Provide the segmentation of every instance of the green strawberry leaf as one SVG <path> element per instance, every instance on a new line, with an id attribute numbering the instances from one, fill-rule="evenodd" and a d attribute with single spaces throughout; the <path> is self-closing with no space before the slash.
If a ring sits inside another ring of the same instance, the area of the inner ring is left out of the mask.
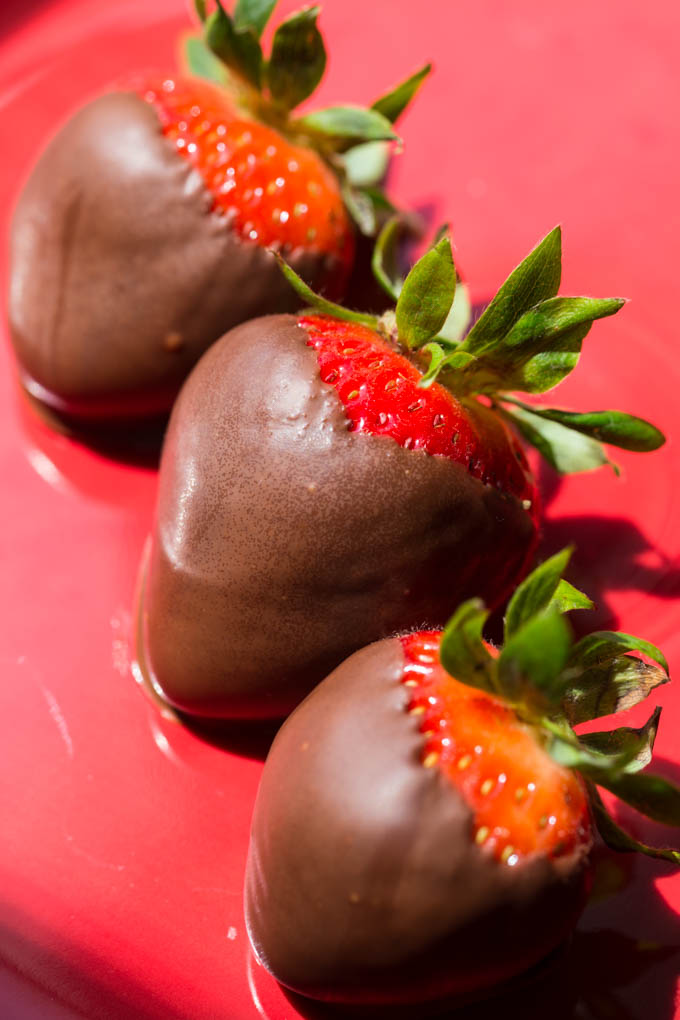
<path id="1" fill-rule="evenodd" d="M 662 708 L 657 707 L 645 725 L 640 728 L 620 727 L 610 731 L 599 731 L 581 735 L 579 739 L 581 744 L 591 750 L 608 757 L 614 756 L 623 760 L 622 769 L 629 773 L 637 772 L 644 768 L 651 762 L 653 749 Z"/>
<path id="2" fill-rule="evenodd" d="M 549 720 L 544 720 L 544 728 L 550 735 L 545 744 L 546 750 L 557 763 L 567 768 L 579 770 L 585 775 L 596 776 L 595 781 L 600 782 L 599 776 L 609 770 L 616 773 L 625 765 L 626 759 L 624 755 L 615 755 L 607 756 L 600 752 L 590 749 L 583 744 L 574 733 Z"/>
<path id="3" fill-rule="evenodd" d="M 601 442 L 632 451 L 645 452 L 655 450 L 664 444 L 666 438 L 655 426 L 643 419 L 622 412 L 610 410 L 579 413 L 526 405 L 513 400 L 516 404 L 543 418 L 557 422 L 565 427 L 589 436 Z"/>
<path id="4" fill-rule="evenodd" d="M 444 629 L 440 645 L 440 661 L 446 671 L 459 682 L 492 693 L 496 692 L 495 676 L 497 664 L 482 640 L 483 629 L 489 613 L 480 599 L 472 599 L 460 605 Z"/>
<path id="5" fill-rule="evenodd" d="M 563 697 L 563 709 L 569 722 L 574 725 L 629 709 L 644 700 L 653 690 L 669 681 L 668 675 L 658 665 L 650 665 L 633 656 L 624 655 L 620 657 L 592 667 L 575 675 L 574 667 L 570 668 L 571 679 Z"/>
<path id="6" fill-rule="evenodd" d="M 188 73 L 207 80 L 212 81 L 224 86 L 229 80 L 229 75 L 225 66 L 208 47 L 201 37 L 190 35 L 185 37 L 183 49 L 184 64 Z"/>
<path id="7" fill-rule="evenodd" d="M 270 92 L 275 103 L 287 111 L 294 108 L 312 94 L 321 80 L 326 66 L 326 52 L 322 36 L 316 24 L 320 8 L 316 6 L 303 9 L 285 20 L 278 26 L 273 38 L 271 54 L 267 71 L 267 79 Z"/>
<path id="8" fill-rule="evenodd" d="M 573 549 L 567 547 L 545 561 L 523 580 L 515 591 L 507 607 L 504 624 L 504 636 L 506 641 L 534 617 L 549 607 L 570 559 Z"/>
<path id="9" fill-rule="evenodd" d="M 446 361 L 447 367 L 454 371 L 461 371 L 467 368 L 470 364 L 474 362 L 474 356 L 465 351 L 455 349 L 447 354 Z M 438 336 L 438 340 L 442 339 Z"/>
<path id="10" fill-rule="evenodd" d="M 594 775 L 590 777 L 600 786 L 604 787 L 645 816 L 663 824 L 680 827 L 680 788 L 661 777 L 644 772 L 632 773 Z"/>
<path id="11" fill-rule="evenodd" d="M 205 22 L 207 17 L 206 0 L 194 0 L 194 7 L 198 17 L 202 24 Z"/>
<path id="12" fill-rule="evenodd" d="M 477 356 L 492 348 L 504 338 L 518 319 L 532 307 L 542 301 L 555 296 L 559 288 L 561 277 L 561 230 L 556 226 L 510 275 L 470 331 L 465 341 L 466 349 Z"/>
<path id="13" fill-rule="evenodd" d="M 344 203 L 362 234 L 370 238 L 375 235 L 377 224 L 375 206 L 370 196 L 363 190 L 354 187 L 345 179 L 340 187 Z"/>
<path id="14" fill-rule="evenodd" d="M 535 447 L 555 470 L 562 474 L 568 474 L 592 470 L 608 464 L 617 470 L 608 458 L 601 444 L 580 432 L 576 432 L 556 422 L 545 419 L 531 411 L 519 406 L 515 406 L 511 409 L 505 409 L 506 414 L 519 430 L 526 441 Z"/>
<path id="15" fill-rule="evenodd" d="M 418 349 L 434 338 L 445 323 L 454 298 L 456 283 L 456 273 L 449 239 L 445 236 L 411 268 L 400 292 L 396 307 L 396 321 L 400 340 L 408 349 Z"/>
<path id="16" fill-rule="evenodd" d="M 372 109 L 378 112 L 391 122 L 395 122 L 409 104 L 422 83 L 432 69 L 432 65 L 428 64 L 372 104 Z"/>
<path id="17" fill-rule="evenodd" d="M 378 112 L 357 106 L 336 106 L 309 113 L 295 122 L 295 126 L 309 133 L 323 136 L 333 141 L 340 147 L 344 146 L 349 147 L 356 143 L 377 140 L 398 140 L 390 122 Z"/>
<path id="18" fill-rule="evenodd" d="M 652 716 L 646 725 L 638 730 L 624 727 L 609 733 L 605 732 L 579 737 L 559 719 L 542 719 L 543 730 L 548 734 L 545 747 L 553 759 L 563 766 L 579 770 L 598 784 L 605 785 L 623 775 L 638 773 L 650 760 L 660 712 L 659 708 Z"/>
<path id="19" fill-rule="evenodd" d="M 420 348 L 419 355 L 429 356 L 430 360 L 428 369 L 423 374 L 418 383 L 419 387 L 425 389 L 429 388 L 435 380 L 442 362 L 447 356 L 446 352 L 438 343 L 433 341 Z"/>
<path id="20" fill-rule="evenodd" d="M 589 610 L 595 608 L 594 604 L 591 599 L 564 579 L 561 579 L 553 596 L 550 604 L 562 613 L 574 610 Z"/>
<path id="21" fill-rule="evenodd" d="M 342 306 L 330 301 L 315 293 L 281 256 L 278 252 L 272 249 L 268 249 L 276 260 L 284 276 L 304 303 L 315 311 L 347 321 L 355 322 L 376 330 L 378 326 L 378 319 L 374 316 L 352 311 Z"/>
<path id="22" fill-rule="evenodd" d="M 541 614 L 531 617 L 506 641 L 498 659 L 499 690 L 513 703 L 521 702 L 533 709 L 559 704 L 564 694 L 565 680 L 562 673 L 571 649 L 571 635 L 564 616 L 551 607 Z"/>
<path id="23" fill-rule="evenodd" d="M 468 389 L 480 393 L 494 393 L 500 388 L 517 390 L 527 393 L 543 393 L 554 388 L 575 369 L 580 357 L 583 341 L 590 330 L 590 324 L 583 324 L 566 331 L 547 343 L 544 350 L 523 351 L 524 357 L 518 357 L 514 366 L 504 364 L 503 344 L 499 345 L 497 359 L 496 350 L 482 359 L 482 372 L 479 377 L 468 380 Z"/>
<path id="24" fill-rule="evenodd" d="M 389 219 L 380 232 L 374 246 L 371 265 L 374 276 L 385 291 L 397 303 L 404 281 L 398 266 L 398 239 L 404 228 L 404 220 L 398 215 Z"/>
<path id="25" fill-rule="evenodd" d="M 480 375 L 469 380 L 469 392 L 495 392 L 499 389 L 541 393 L 553 388 L 574 369 L 578 361 L 583 341 L 595 319 L 615 314 L 625 303 L 620 299 L 603 299 L 556 297 L 541 302 L 523 314 L 505 335 L 480 357 Z"/>
<path id="26" fill-rule="evenodd" d="M 603 299 L 557 296 L 542 301 L 523 314 L 515 323 L 502 340 L 502 351 L 506 356 L 509 367 L 513 367 L 513 354 L 516 359 L 519 353 L 528 347 L 544 349 L 547 342 L 582 325 L 589 325 L 595 320 L 613 315 L 626 303 L 620 298 Z M 502 353 L 494 349 L 495 357 Z"/>
<path id="27" fill-rule="evenodd" d="M 587 635 L 580 639 L 573 647 L 569 663 L 571 667 L 575 666 L 584 669 L 593 666 L 600 666 L 624 655 L 629 652 L 639 652 L 658 664 L 667 676 L 669 671 L 667 660 L 658 647 L 645 640 L 623 632 L 599 631 Z"/>
<path id="28" fill-rule="evenodd" d="M 381 189 L 368 186 L 366 186 L 361 189 L 366 196 L 370 198 L 377 212 L 390 215 L 395 215 L 399 211 L 395 205 L 390 201 Z"/>
<path id="29" fill-rule="evenodd" d="M 428 370 L 417 383 L 419 388 L 428 389 L 439 378 L 442 365 L 447 366 L 447 380 L 453 372 L 466 369 L 470 363 L 475 362 L 474 356 L 464 351 L 451 351 L 442 347 L 440 342 L 441 338 L 437 337 L 436 341 L 421 348 L 421 352 L 427 352 L 429 348 L 435 347 L 444 355 L 443 359 L 431 360 Z"/>
<path id="30" fill-rule="evenodd" d="M 356 145 L 347 151 L 342 158 L 347 179 L 352 186 L 362 188 L 369 188 L 382 185 L 388 170 L 390 155 L 389 143 L 379 141 L 377 142 L 368 142 Z"/>
<path id="31" fill-rule="evenodd" d="M 259 39 L 276 5 L 277 0 L 237 0 L 233 16 L 236 29 L 251 29 Z"/>
<path id="32" fill-rule="evenodd" d="M 459 344 L 465 335 L 471 320 L 472 310 L 469 290 L 466 284 L 458 276 L 453 302 L 446 320 L 438 335 L 439 338 L 446 341 L 450 344 Z M 468 363 L 472 362 L 472 357 Z"/>
<path id="33" fill-rule="evenodd" d="M 256 35 L 249 29 L 236 29 L 230 17 L 225 11 L 220 0 L 217 0 L 217 7 L 205 23 L 205 41 L 210 50 L 234 72 L 256 89 L 260 89 L 262 72 L 262 51 Z"/>
<path id="34" fill-rule="evenodd" d="M 653 644 L 623 633 L 599 632 L 581 640 L 574 647 L 564 614 L 568 609 L 585 607 L 590 600 L 561 577 L 572 551 L 566 548 L 539 566 L 518 589 L 507 610 L 505 643 L 497 659 L 481 638 L 488 613 L 482 601 L 475 598 L 461 605 L 446 627 L 440 642 L 440 661 L 452 677 L 468 685 L 505 698 L 521 718 L 541 732 L 542 743 L 548 753 L 563 766 L 579 770 L 586 782 L 596 823 L 605 842 L 615 850 L 636 851 L 680 864 L 680 852 L 639 843 L 619 828 L 607 812 L 597 787 L 605 788 L 654 821 L 680 828 L 680 789 L 663 778 L 643 771 L 651 761 L 661 710 L 658 706 L 641 728 L 624 727 L 577 736 L 570 724 L 586 717 L 570 718 L 568 708 L 575 691 L 588 697 L 591 692 L 579 670 L 583 665 L 591 676 L 599 672 L 607 690 L 596 689 L 606 711 L 635 704 L 656 684 L 667 681 L 665 657 Z M 656 671 L 655 681 L 617 685 L 616 679 L 622 666 Z M 638 651 L 655 661 L 652 667 L 629 654 Z M 431 343 L 435 358 L 444 354 L 435 342 Z M 579 697 L 572 701 L 578 717 Z"/>
<path id="35" fill-rule="evenodd" d="M 432 242 L 433 246 L 439 243 L 440 240 L 447 236 L 451 237 L 451 224 L 448 222 L 443 222 L 436 231 Z"/>
<path id="36" fill-rule="evenodd" d="M 593 815 L 599 832 L 606 845 L 617 852 L 640 852 L 649 857 L 669 861 L 675 864 L 680 864 L 680 853 L 671 849 L 655 848 L 639 842 L 627 833 L 616 824 L 607 810 L 598 792 L 592 783 L 588 783 L 588 787 Z"/>

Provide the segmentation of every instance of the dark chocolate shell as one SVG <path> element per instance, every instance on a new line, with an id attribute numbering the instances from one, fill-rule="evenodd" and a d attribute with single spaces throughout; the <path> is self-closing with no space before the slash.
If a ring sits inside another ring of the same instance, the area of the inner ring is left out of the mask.
<path id="1" fill-rule="evenodd" d="M 153 108 L 132 92 L 115 92 L 99 97 L 75 114 L 54 138 L 40 158 L 18 200 L 11 231 L 9 321 L 23 384 L 33 397 L 58 413 L 85 421 L 133 418 L 167 412 L 184 378 L 205 350 L 228 329 L 256 315 L 293 310 L 300 305 L 268 250 L 235 234 L 227 218 L 211 210 L 211 200 L 199 174 L 162 134 L 160 122 Z M 285 252 L 287 259 L 314 287 L 322 289 L 334 271 L 334 259 L 319 253 Z"/>
<path id="2" fill-rule="evenodd" d="M 350 431 L 337 391 L 320 380 L 317 356 L 293 315 L 264 317 L 236 328 L 211 348 L 190 376 L 174 408 L 162 458 L 158 509 L 143 603 L 143 660 L 155 685 L 175 707 L 201 716 L 272 717 L 288 713 L 316 683 L 359 647 L 407 628 L 443 625 L 463 597 L 478 596 L 497 604 L 514 584 L 535 542 L 535 524 L 519 500 L 471 476 L 466 467 L 448 458 L 403 448 L 391 438 Z"/>
<path id="3" fill-rule="evenodd" d="M 571 930 L 584 904 L 588 873 L 588 844 L 563 857 L 529 856 L 510 868 L 474 842 L 472 816 L 461 795 L 438 768 L 425 768 L 421 762 L 423 741 L 418 720 L 407 713 L 408 693 L 401 682 L 404 663 L 400 640 L 389 639 L 357 652 L 311 693 L 279 731 L 266 762 L 254 812 L 245 885 L 246 920 L 252 945 L 259 959 L 278 981 L 306 996 L 338 1003 L 396 1004 L 474 995 L 527 969 L 552 951 Z"/>

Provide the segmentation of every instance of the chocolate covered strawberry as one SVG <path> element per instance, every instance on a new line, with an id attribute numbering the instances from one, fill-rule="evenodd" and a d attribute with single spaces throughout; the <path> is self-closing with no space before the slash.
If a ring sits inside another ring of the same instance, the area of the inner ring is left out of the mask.
<path id="1" fill-rule="evenodd" d="M 204 38 L 187 40 L 189 73 L 212 76 L 213 82 L 187 75 L 138 75 L 87 105 L 64 126 L 44 152 L 19 198 L 12 225 L 9 318 L 23 384 L 33 398 L 60 414 L 88 422 L 148 416 L 168 410 L 185 375 L 210 344 L 231 327 L 256 315 L 293 310 L 299 302 L 280 276 L 269 248 L 281 251 L 308 283 L 337 298 L 342 295 L 352 266 L 355 237 L 352 210 L 368 233 L 375 227 L 375 206 L 386 202 L 371 185 L 380 171 L 371 160 L 372 146 L 397 138 L 392 126 L 429 69 L 423 69 L 369 108 L 335 107 L 296 116 L 293 109 L 314 91 L 324 72 L 326 53 L 317 25 L 318 7 L 307 8 L 283 20 L 274 33 L 270 57 L 265 59 L 259 39 L 276 3 L 239 0 L 232 18 L 220 5 L 208 16 L 202 3 L 197 5 L 204 20 Z"/>
<path id="2" fill-rule="evenodd" d="M 589 858 L 596 828 L 616 850 L 636 849 L 680 864 L 680 852 L 642 846 L 621 830 L 606 811 L 596 788 L 605 788 L 656 820 L 680 826 L 680 790 L 643 770 L 650 761 L 660 710 L 639 730 L 624 727 L 577 736 L 574 725 L 634 704 L 667 679 L 665 658 L 653 645 L 624 634 L 599 631 L 573 643 L 563 613 L 590 603 L 560 577 L 568 556 L 567 550 L 545 563 L 519 587 L 507 610 L 504 647 L 496 651 L 480 638 L 486 612 L 478 599 L 461 606 L 444 632 L 420 631 L 386 639 L 356 653 L 312 692 L 279 731 L 266 762 L 254 812 L 245 888 L 247 929 L 258 958 L 279 981 L 304 995 L 332 1002 L 398 1004 L 476 995 L 536 964 L 564 939 L 577 920 L 589 889 Z"/>
<path id="3" fill-rule="evenodd" d="M 559 236 L 555 231 L 517 268 L 463 343 L 451 340 L 451 315 L 456 279 L 449 241 L 444 238 L 417 263 L 402 286 L 396 306 L 379 320 L 331 305 L 294 282 L 317 307 L 298 315 L 264 317 L 242 325 L 214 345 L 188 379 L 173 412 L 162 459 L 158 511 L 142 599 L 139 658 L 148 678 L 169 702 L 185 712 L 208 716 L 259 717 L 283 715 L 355 648 L 407 628 L 441 626 L 461 599 L 477 594 L 496 606 L 524 573 L 536 545 L 538 510 L 535 486 L 505 406 L 541 423 L 540 412 L 520 409 L 501 391 L 503 357 L 512 361 L 508 382 L 552 380 L 569 370 L 592 319 L 616 311 L 619 301 L 551 297 L 559 283 Z M 615 412 L 571 416 L 575 428 L 606 431 L 607 440 L 650 449 L 662 439 L 651 425 Z M 571 467 L 605 459 L 599 442 L 548 418 L 555 461 L 563 455 L 555 435 L 566 434 Z"/>

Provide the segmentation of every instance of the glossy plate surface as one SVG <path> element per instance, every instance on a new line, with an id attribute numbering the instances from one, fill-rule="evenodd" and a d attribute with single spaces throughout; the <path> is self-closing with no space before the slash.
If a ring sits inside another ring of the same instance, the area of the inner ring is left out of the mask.
<path id="1" fill-rule="evenodd" d="M 131 610 L 139 557 L 152 520 L 156 480 L 153 457 L 118 458 L 51 432 L 24 403 L 17 390 L 8 341 L 0 342 L 0 960 L 0 1015 L 16 1020 L 82 1017 L 104 1020 L 250 1020 L 332 1015 L 286 996 L 252 959 L 244 929 L 241 894 L 251 808 L 268 740 L 243 735 L 217 743 L 161 719 L 135 684 L 130 673 Z M 564 6 L 529 0 L 453 5 L 446 0 L 396 4 L 383 0 L 327 0 L 322 23 L 333 54 L 319 101 L 367 101 L 430 57 L 437 71 L 402 126 L 408 147 L 395 161 L 392 186 L 398 199 L 419 205 L 433 220 L 452 219 L 459 260 L 477 298 L 485 296 L 559 218 L 565 228 L 565 293 L 624 294 L 633 301 L 617 318 L 594 326 L 577 377 L 560 391 L 559 403 L 584 408 L 619 407 L 651 418 L 672 437 L 664 450 L 647 457 L 621 454 L 622 478 L 605 471 L 562 482 L 543 471 L 546 553 L 573 539 L 578 546 L 572 578 L 598 600 L 597 624 L 636 632 L 665 647 L 673 669 L 680 667 L 680 607 L 678 457 L 680 373 L 677 354 L 677 159 L 679 126 L 678 20 L 675 5 L 579 0 Z M 173 67 L 176 33 L 190 23 L 180 0 L 119 0 L 115 5 L 56 0 L 3 6 L 0 15 L 0 225 L 3 238 L 16 192 L 45 139 L 74 107 L 123 73 L 144 66 Z M 680 875 L 649 861 L 602 857 L 598 897 L 587 910 L 570 950 L 542 979 L 495 1004 L 466 1009 L 457 1016 L 576 1016 L 586 1020 L 673 1020 L 679 957 Z M 657 747 L 659 772 L 680 780 L 680 686 L 657 696 L 665 711 Z M 664 840 L 665 833 L 626 812 L 623 816 L 637 836 Z M 4 242 L 0 253 L 3 286 L 7 268 Z"/>

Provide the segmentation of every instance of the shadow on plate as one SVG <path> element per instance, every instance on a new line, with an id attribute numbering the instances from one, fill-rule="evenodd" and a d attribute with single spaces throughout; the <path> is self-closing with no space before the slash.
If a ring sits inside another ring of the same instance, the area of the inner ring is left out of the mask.
<path id="1" fill-rule="evenodd" d="M 69 1010 L 69 1015 L 108 1020 L 189 1020 L 186 1014 L 174 1008 L 172 988 L 152 988 L 139 984 L 109 959 L 101 956 L 83 945 L 69 943 L 66 924 L 57 932 L 44 929 L 31 917 L 26 916 L 4 903 L 0 903 L 0 966 L 7 965 L 29 986 L 38 987 L 50 999 Z M 23 1008 L 19 1014 L 1 1013 L 8 1020 L 24 1016 Z M 51 1010 L 45 1015 L 52 1016 Z"/>
<path id="2" fill-rule="evenodd" d="M 50 410 L 32 398 L 18 383 L 15 389 L 15 403 L 20 424 L 26 438 L 52 459 L 64 458 L 64 450 L 80 445 L 111 460 L 133 466 L 154 467 L 158 465 L 160 451 L 168 419 L 168 414 L 114 426 L 102 424 L 80 429 L 74 423 Z"/>
<path id="3" fill-rule="evenodd" d="M 19 28 L 23 22 L 31 17 L 42 8 L 49 5 L 52 0 L 23 0 L 23 2 L 16 2 L 12 3 L 11 0 L 0 5 L 0 36 L 7 34 Z"/>
<path id="4" fill-rule="evenodd" d="M 132 677 L 141 690 L 148 703 L 149 719 L 154 741 L 163 753 L 180 761 L 184 761 L 184 736 L 188 733 L 214 748 L 239 757 L 264 762 L 283 719 L 265 720 L 225 720 L 193 717 L 180 712 L 164 700 L 148 682 L 139 665 L 139 660 L 135 659 L 132 665 Z"/>
<path id="5" fill-rule="evenodd" d="M 576 629 L 590 630 L 605 626 L 614 627 L 619 623 L 607 597 L 609 592 L 623 589 L 652 594 L 657 598 L 672 600 L 680 597 L 680 566 L 655 545 L 630 518 L 611 514 L 571 514 L 560 517 L 551 517 L 550 506 L 565 480 L 542 461 L 538 473 L 538 482 L 543 498 L 545 515 L 539 559 L 544 559 L 571 543 L 576 547 L 569 568 L 569 580 L 586 592 L 596 604 L 594 612 L 573 615 L 572 622 Z"/>
<path id="6" fill-rule="evenodd" d="M 238 756 L 255 760 L 264 761 L 283 720 L 243 721 L 231 722 L 193 719 L 188 717 L 180 717 L 180 722 L 195 736 L 217 748 Z"/>

